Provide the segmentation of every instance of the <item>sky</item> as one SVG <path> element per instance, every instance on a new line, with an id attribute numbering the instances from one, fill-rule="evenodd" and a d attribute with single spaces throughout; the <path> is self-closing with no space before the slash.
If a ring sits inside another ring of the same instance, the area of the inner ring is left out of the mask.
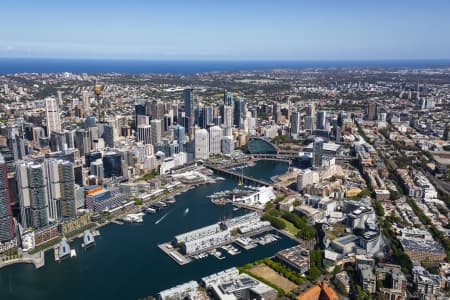
<path id="1" fill-rule="evenodd" d="M 334 0 L 207 0 L 78 0 L 74 1 L 32 0 L 0 0 L 0 57 L 85 58 L 156 60 L 297 60 L 301 61 L 340 60 L 434 59 L 450 59 L 450 1 L 446 0 L 389 0 L 366 1 Z"/>

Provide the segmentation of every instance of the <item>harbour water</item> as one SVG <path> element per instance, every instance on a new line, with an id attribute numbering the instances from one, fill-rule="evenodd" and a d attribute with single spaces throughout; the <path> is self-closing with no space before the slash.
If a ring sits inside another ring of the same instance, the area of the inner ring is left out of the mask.
<path id="1" fill-rule="evenodd" d="M 68 259 L 60 263 L 54 262 L 53 251 L 47 251 L 45 259 L 45 266 L 37 270 L 30 264 L 13 265 L 0 270 L 0 299 L 10 300 L 35 299 L 63 299 L 67 300 L 84 299 L 137 299 L 156 294 L 162 290 L 193 279 L 197 280 L 204 276 L 232 266 L 239 266 L 252 261 L 275 254 L 279 250 L 292 246 L 294 242 L 282 236 L 281 240 L 249 250 L 241 250 L 240 254 L 232 256 L 222 251 L 226 258 L 221 260 L 211 256 L 181 267 L 158 248 L 158 244 L 168 241 L 175 235 L 213 223 L 220 220 L 245 213 L 244 209 L 234 210 L 232 206 L 214 206 L 207 196 L 215 192 L 236 187 L 236 182 L 226 179 L 192 189 L 176 197 L 176 203 L 154 214 L 146 214 L 143 223 L 137 223 L 120 225 L 112 224 L 100 229 L 102 235 L 96 238 L 96 245 L 86 250 L 81 248 L 82 239 L 70 245 L 77 251 L 77 257 Z M 254 166 L 243 169 L 246 175 L 268 180 L 272 176 L 285 172 L 288 166 L 285 162 L 261 161 Z"/>

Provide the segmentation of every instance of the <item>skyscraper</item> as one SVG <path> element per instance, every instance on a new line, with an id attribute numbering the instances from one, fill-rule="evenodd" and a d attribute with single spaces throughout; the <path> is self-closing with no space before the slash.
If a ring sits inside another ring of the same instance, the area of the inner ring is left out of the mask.
<path id="1" fill-rule="evenodd" d="M 177 125 L 174 129 L 173 133 L 174 135 L 173 139 L 178 143 L 180 152 L 185 152 L 185 133 L 185 129 L 183 126 L 179 125 Z"/>
<path id="2" fill-rule="evenodd" d="M 233 102 L 233 96 L 232 92 L 225 91 L 224 96 L 224 105 L 228 106 L 232 106 Z"/>
<path id="3" fill-rule="evenodd" d="M 300 113 L 298 112 L 293 112 L 291 116 L 291 136 L 292 136 L 296 139 L 300 131 Z"/>
<path id="4" fill-rule="evenodd" d="M 152 143 L 152 139 L 151 126 L 149 125 L 139 125 L 137 128 L 137 140 L 142 142 L 145 144 L 150 144 Z"/>
<path id="5" fill-rule="evenodd" d="M 184 107 L 185 117 L 187 120 L 186 128 L 187 132 L 191 133 L 192 132 L 192 128 L 194 125 L 194 117 L 195 119 L 194 110 L 195 109 L 194 96 L 193 89 L 185 89 L 183 93 L 184 99 Z"/>
<path id="6" fill-rule="evenodd" d="M 210 140 L 209 145 L 209 152 L 213 154 L 220 154 L 221 152 L 221 140 L 223 135 L 223 131 L 221 127 L 219 126 L 213 126 L 209 128 L 209 136 Z"/>
<path id="7" fill-rule="evenodd" d="M 16 161 L 16 176 L 20 201 L 21 217 L 21 223 L 24 228 L 32 227 L 35 228 L 40 228 L 49 224 L 49 199 L 47 187 L 47 174 L 43 163 L 35 161 Z"/>
<path id="8" fill-rule="evenodd" d="M 84 114 L 85 116 L 89 116 L 91 112 L 91 108 L 89 96 L 88 91 L 84 90 L 83 92 L 82 90 L 82 99 Z"/>
<path id="9" fill-rule="evenodd" d="M 207 130 L 205 129 L 197 129 L 195 130 L 194 141 L 194 154 L 195 159 L 202 159 L 204 160 L 209 158 L 209 134 Z"/>
<path id="10" fill-rule="evenodd" d="M 319 129 L 326 129 L 326 125 L 327 117 L 326 111 L 319 111 L 318 113 L 317 111 L 316 128 Z"/>
<path id="11" fill-rule="evenodd" d="M 70 218 L 76 216 L 75 189 L 75 184 L 74 165 L 69 161 L 59 159 L 55 159 L 46 159 L 45 164 L 47 169 L 48 179 L 49 201 L 49 217 L 54 220 L 58 220 L 62 217 Z"/>
<path id="12" fill-rule="evenodd" d="M 246 112 L 246 102 L 242 99 L 238 97 L 234 101 L 234 109 L 233 114 L 234 118 L 233 122 L 234 120 L 233 124 L 239 128 L 241 127 L 243 119 L 245 118 Z"/>
<path id="13" fill-rule="evenodd" d="M 223 118 L 224 126 L 225 128 L 234 126 L 233 125 L 233 111 L 232 106 L 224 106 L 224 120 Z"/>
<path id="14" fill-rule="evenodd" d="M 152 121 L 151 119 L 151 141 L 153 145 L 155 145 L 161 142 L 161 137 L 162 127 L 161 120 L 157 119 L 153 119 Z"/>
<path id="15" fill-rule="evenodd" d="M 9 185 L 8 180 L 8 169 L 7 164 L 2 154 L 0 154 L 0 242 L 8 241 L 14 238 L 14 226 L 11 207 L 11 202 Z"/>
<path id="16" fill-rule="evenodd" d="M 367 116 L 369 121 L 375 121 L 377 116 L 377 103 L 374 102 L 370 102 L 367 107 Z"/>
<path id="17" fill-rule="evenodd" d="M 201 128 L 205 128 L 206 129 L 213 119 L 213 112 L 212 107 L 210 107 L 206 106 L 202 108 L 199 125 L 200 125 Z"/>
<path id="18" fill-rule="evenodd" d="M 102 159 L 104 171 L 104 174 L 105 178 L 118 177 L 122 176 L 123 175 L 122 170 L 122 158 L 120 153 L 111 151 L 112 152 L 109 152 L 105 153 Z"/>
<path id="19" fill-rule="evenodd" d="M 83 156 L 91 151 L 92 147 L 91 139 L 91 135 L 90 131 L 83 129 L 78 129 L 75 133 L 75 147 L 80 150 L 80 155 Z"/>
<path id="20" fill-rule="evenodd" d="M 60 132 L 61 130 L 61 123 L 60 119 L 58 103 L 56 99 L 54 98 L 46 98 L 45 101 L 46 110 L 47 124 L 47 136 L 49 137 L 51 133 L 51 132 L 55 131 Z"/>
<path id="21" fill-rule="evenodd" d="M 323 141 L 315 141 L 313 145 L 313 166 L 316 168 L 321 168 L 322 166 L 323 147 Z"/>

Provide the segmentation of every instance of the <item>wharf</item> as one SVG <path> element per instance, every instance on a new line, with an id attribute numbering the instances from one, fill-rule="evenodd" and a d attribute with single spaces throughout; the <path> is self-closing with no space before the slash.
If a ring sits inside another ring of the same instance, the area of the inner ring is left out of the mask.
<path id="1" fill-rule="evenodd" d="M 255 231 L 253 231 L 248 233 L 235 236 L 224 242 L 210 246 L 210 247 L 202 249 L 202 250 L 190 253 L 191 254 L 184 255 L 177 250 L 179 249 L 174 248 L 170 242 L 163 243 L 158 245 L 159 248 L 176 262 L 180 265 L 185 265 L 192 261 L 192 257 L 204 253 L 210 252 L 210 251 L 230 244 L 235 243 L 238 238 L 247 237 L 251 237 L 269 231 L 273 230 L 273 226 L 268 226 Z"/>
<path id="2" fill-rule="evenodd" d="M 176 262 L 180 265 L 184 265 L 189 263 L 192 260 L 190 258 L 185 256 L 180 253 L 177 249 L 173 248 L 170 242 L 168 242 L 158 245 L 158 246 L 161 250 L 169 256 Z"/>

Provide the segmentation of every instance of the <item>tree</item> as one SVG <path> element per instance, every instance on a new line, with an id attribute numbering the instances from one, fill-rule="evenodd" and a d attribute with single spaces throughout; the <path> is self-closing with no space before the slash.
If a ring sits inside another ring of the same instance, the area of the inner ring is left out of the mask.
<path id="1" fill-rule="evenodd" d="M 337 274 L 341 272 L 342 271 L 342 267 L 340 265 L 336 265 L 333 270 L 333 274 Z"/>
<path id="2" fill-rule="evenodd" d="M 312 265 L 309 270 L 308 273 L 308 278 L 310 281 L 314 281 L 318 279 L 320 277 L 321 273 L 321 272 L 318 267 L 317 267 L 314 265 Z"/>

